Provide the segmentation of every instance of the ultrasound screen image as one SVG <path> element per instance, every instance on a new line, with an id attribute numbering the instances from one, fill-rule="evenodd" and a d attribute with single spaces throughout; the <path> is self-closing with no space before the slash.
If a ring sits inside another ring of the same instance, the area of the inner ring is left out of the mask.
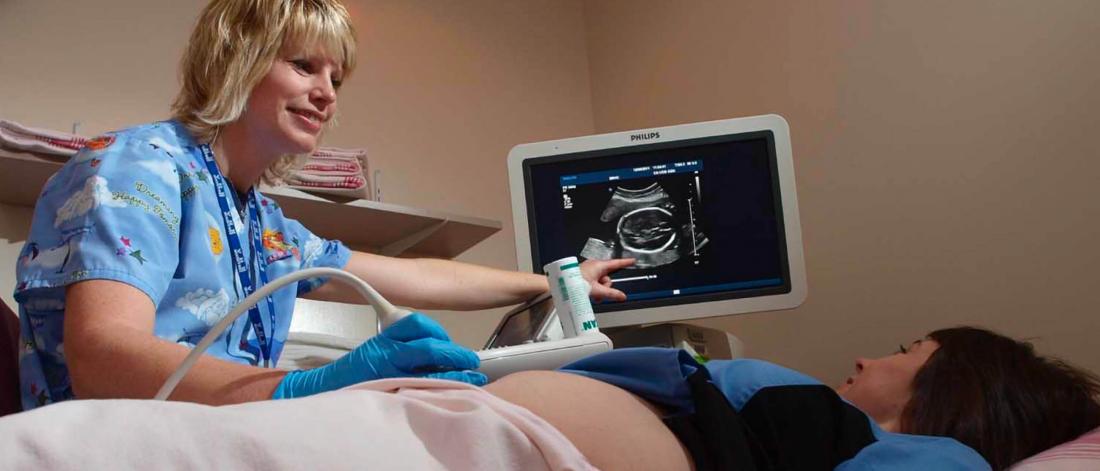
<path id="1" fill-rule="evenodd" d="M 571 211 L 566 216 L 567 223 L 573 225 L 596 226 L 599 230 L 589 236 L 579 253 L 581 257 L 597 259 L 633 258 L 637 261 L 631 269 L 648 269 L 683 261 L 696 263 L 708 241 L 698 219 L 702 209 L 696 189 L 699 175 L 680 174 L 661 179 L 651 177 L 589 185 L 571 192 L 574 197 L 574 210 L 580 206 L 599 207 L 600 199 L 604 200 L 603 210 L 598 217 L 599 223 L 589 220 L 594 214 L 588 211 Z"/>
<path id="2" fill-rule="evenodd" d="M 536 159 L 527 166 L 529 214 L 534 267 L 539 271 L 545 263 L 569 256 L 591 259 L 635 258 L 635 266 L 612 274 L 614 286 L 629 295 L 626 302 L 595 305 L 596 312 L 664 304 L 670 299 L 693 295 L 698 300 L 724 299 L 790 291 L 773 148 L 770 132 L 759 132 L 739 136 L 643 146 Z"/>

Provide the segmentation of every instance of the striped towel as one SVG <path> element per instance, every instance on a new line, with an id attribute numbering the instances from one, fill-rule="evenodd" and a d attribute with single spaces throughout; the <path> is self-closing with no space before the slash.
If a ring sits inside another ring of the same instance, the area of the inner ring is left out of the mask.
<path id="1" fill-rule="evenodd" d="M 298 172 L 292 174 L 286 178 L 287 182 L 292 186 L 296 185 L 309 187 L 322 188 L 360 189 L 366 185 L 366 179 L 361 175 L 342 175 L 332 176 L 316 175 Z"/>
<path id="2" fill-rule="evenodd" d="M 346 197 L 365 199 L 371 199 L 367 168 L 366 151 L 362 149 L 347 149 L 328 147 L 321 147 L 312 153 L 303 165 L 284 178 L 285 182 L 289 187 L 315 193 L 333 194 Z"/>
<path id="3" fill-rule="evenodd" d="M 318 159 L 310 158 L 299 170 L 300 172 L 326 174 L 343 174 L 362 175 L 362 168 L 358 161 L 346 161 L 334 159 Z"/>
<path id="4" fill-rule="evenodd" d="M 1010 471 L 1054 471 L 1095 470 L 1100 469 L 1100 427 L 1075 439 L 1054 447 L 1027 459 L 1010 468 Z"/>
<path id="5" fill-rule="evenodd" d="M 320 147 L 311 154 L 311 158 L 324 158 L 348 160 L 362 160 L 366 158 L 366 149 L 349 149 L 330 147 Z"/>
<path id="6" fill-rule="evenodd" d="M 87 143 L 88 139 L 81 136 L 55 131 L 29 127 L 21 125 L 12 121 L 0 119 L 0 143 L 5 146 L 28 151 L 66 156 L 72 156 Z"/>

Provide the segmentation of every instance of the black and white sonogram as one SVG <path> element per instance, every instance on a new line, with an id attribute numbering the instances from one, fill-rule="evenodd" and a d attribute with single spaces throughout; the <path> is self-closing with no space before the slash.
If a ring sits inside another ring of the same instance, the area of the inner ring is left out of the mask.
<path id="1" fill-rule="evenodd" d="M 643 269 L 665 266 L 683 260 L 698 260 L 708 241 L 699 219 L 702 202 L 698 192 L 700 183 L 698 173 L 640 178 L 579 186 L 569 191 L 575 210 L 567 218 L 571 227 L 585 227 L 588 237 L 579 253 L 583 257 L 593 259 L 633 258 L 637 261 L 632 268 Z"/>

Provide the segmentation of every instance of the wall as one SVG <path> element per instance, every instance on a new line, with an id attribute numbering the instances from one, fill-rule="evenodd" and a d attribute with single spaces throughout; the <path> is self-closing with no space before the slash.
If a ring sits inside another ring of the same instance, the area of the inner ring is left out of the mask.
<path id="1" fill-rule="evenodd" d="M 505 229 L 465 253 L 459 260 L 515 269 L 515 260 L 505 163 L 507 152 L 517 143 L 587 134 L 593 130 L 582 12 L 580 1 L 529 0 L 521 2 L 474 1 L 452 2 L 394 0 L 348 1 L 359 31 L 359 68 L 345 85 L 340 97 L 340 124 L 327 139 L 326 145 L 369 148 L 371 166 L 382 171 L 381 184 L 386 202 L 501 220 Z M 0 0 L 0 116 L 28 125 L 69 131 L 76 120 L 81 134 L 89 135 L 165 117 L 178 86 L 177 63 L 203 1 L 137 0 L 74 2 L 55 0 Z M 502 313 L 501 309 L 476 313 L 435 312 L 459 343 L 481 347 Z M 25 233 L 25 223 L 4 214 L 1 222 L 5 233 Z M 5 264 L 3 281 L 13 278 L 13 262 Z M 16 254 L 22 241 L 16 236 L 6 251 Z"/>
<path id="2" fill-rule="evenodd" d="M 512 146 L 524 142 L 590 134 L 593 128 L 582 10 L 580 1 L 532 0 L 505 2 L 489 0 L 456 2 L 391 0 L 354 3 L 361 45 L 361 66 L 345 89 L 341 126 L 332 136 L 333 143 L 352 145 L 361 140 L 369 147 L 371 163 L 381 169 L 384 201 L 502 220 L 503 230 L 468 251 L 459 260 L 512 269 L 516 267 L 505 159 Z M 482 347 L 504 311 L 500 309 L 474 313 L 433 312 L 456 339 L 472 347 Z"/>
<path id="3" fill-rule="evenodd" d="M 708 319 L 697 323 L 728 330 L 745 341 L 749 354 L 795 367 L 834 382 L 851 373 L 856 355 L 883 355 L 935 328 L 974 323 L 1033 340 L 1039 348 L 1100 373 L 1100 357 L 1093 342 L 1100 331 L 1096 289 L 1100 276 L 1100 197 L 1100 153 L 1095 113 L 1100 104 L 1099 3 L 1091 1 L 865 1 L 681 2 L 600 0 L 585 3 L 595 126 L 601 132 L 768 113 L 785 115 L 791 127 L 809 285 L 808 302 L 793 311 Z"/>

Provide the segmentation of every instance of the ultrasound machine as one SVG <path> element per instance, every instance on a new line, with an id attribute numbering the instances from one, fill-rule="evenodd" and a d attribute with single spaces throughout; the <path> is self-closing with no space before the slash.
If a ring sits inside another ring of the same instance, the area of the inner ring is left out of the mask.
<path id="1" fill-rule="evenodd" d="M 724 333 L 677 322 L 691 319 L 794 308 L 804 301 L 807 291 L 789 131 L 786 121 L 777 114 L 661 127 L 525 144 L 514 147 L 507 160 L 519 270 L 541 273 L 544 264 L 570 256 L 586 259 L 635 258 L 635 265 L 612 274 L 614 286 L 627 294 L 627 301 L 598 303 L 594 307 L 601 336 L 565 342 L 550 295 L 536 297 L 506 314 L 480 354 L 483 368 L 492 377 L 514 369 L 555 368 L 577 358 L 615 347 L 650 345 L 693 348 L 699 356 L 728 357 L 737 348 Z"/>

